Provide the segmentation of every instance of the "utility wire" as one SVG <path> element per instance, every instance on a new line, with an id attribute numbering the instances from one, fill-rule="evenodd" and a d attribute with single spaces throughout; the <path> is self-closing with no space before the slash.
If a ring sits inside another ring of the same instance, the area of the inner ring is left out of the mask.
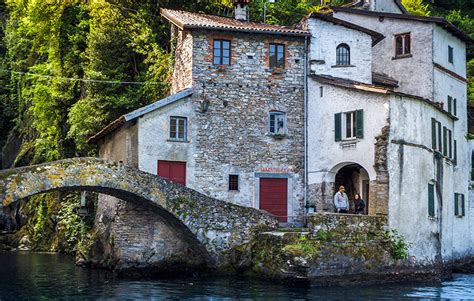
<path id="1" fill-rule="evenodd" d="M 160 82 L 144 82 L 130 81 L 108 80 L 87 79 L 73 78 L 54 76 L 28 72 L 24 72 L 16 71 L 5 69 L 0 69 L 0 71 L 1 71 L 12 74 L 17 74 L 31 76 L 46 78 L 53 79 L 57 79 L 69 81 L 77 81 L 91 83 L 117 84 L 132 85 L 145 85 L 149 84 L 156 85 L 168 85 L 168 83 Z"/>

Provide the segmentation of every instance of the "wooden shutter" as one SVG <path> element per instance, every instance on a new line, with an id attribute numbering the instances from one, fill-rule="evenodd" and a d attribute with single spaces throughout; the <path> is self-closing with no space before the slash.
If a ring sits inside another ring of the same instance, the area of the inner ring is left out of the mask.
<path id="1" fill-rule="evenodd" d="M 441 152 L 442 152 L 442 138 L 441 127 L 441 123 L 439 122 L 437 122 L 438 128 L 438 151 Z"/>
<path id="2" fill-rule="evenodd" d="M 428 212 L 429 216 L 434 217 L 435 215 L 434 197 L 434 184 L 428 184 Z"/>
<path id="3" fill-rule="evenodd" d="M 449 158 L 452 158 L 453 157 L 452 150 L 452 131 L 450 130 L 448 130 L 448 135 L 449 151 Z"/>
<path id="4" fill-rule="evenodd" d="M 458 200 L 459 202 L 458 197 L 459 196 L 458 193 L 455 193 L 454 196 L 454 212 L 455 216 L 458 216 L 459 215 L 459 211 L 458 209 L 459 207 Z"/>
<path id="5" fill-rule="evenodd" d="M 446 156 L 448 155 L 448 144 L 447 137 L 448 139 L 447 135 L 448 137 L 447 128 L 445 127 L 443 127 L 443 155 Z"/>
<path id="6" fill-rule="evenodd" d="M 436 140 L 436 125 L 437 123 L 435 118 L 430 119 L 432 120 L 431 128 L 432 132 L 432 149 L 435 150 L 436 150 L 437 145 Z"/>
<path id="7" fill-rule="evenodd" d="M 458 99 L 454 98 L 453 103 L 453 107 L 454 115 L 457 116 L 457 100 Z"/>
<path id="8" fill-rule="evenodd" d="M 356 113 L 356 127 L 357 125 L 356 132 L 356 137 L 362 139 L 364 135 L 364 125 L 363 114 L 363 110 L 357 110 Z"/>
<path id="9" fill-rule="evenodd" d="M 339 113 L 335 114 L 335 141 L 341 141 L 342 139 L 342 113 Z"/>
<path id="10" fill-rule="evenodd" d="M 448 102 L 448 112 L 451 113 L 452 113 L 452 97 L 450 96 L 449 95 L 447 100 Z"/>
<path id="11" fill-rule="evenodd" d="M 457 164 L 457 142 L 458 141 L 454 140 L 454 157 L 453 161 L 456 166 Z"/>
<path id="12" fill-rule="evenodd" d="M 462 209 L 461 216 L 465 216 L 465 195 L 463 194 L 461 194 L 462 202 Z"/>

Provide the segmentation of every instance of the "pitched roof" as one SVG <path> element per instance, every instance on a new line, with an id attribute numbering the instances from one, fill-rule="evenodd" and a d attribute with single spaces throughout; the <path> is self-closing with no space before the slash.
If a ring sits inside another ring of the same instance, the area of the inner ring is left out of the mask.
<path id="1" fill-rule="evenodd" d="M 423 22 L 433 23 L 441 27 L 449 32 L 461 40 L 467 43 L 472 44 L 474 43 L 473 39 L 454 25 L 447 21 L 443 18 L 439 17 L 423 16 L 404 14 L 391 13 L 385 12 L 362 10 L 358 9 L 354 9 L 343 7 L 331 7 L 332 10 L 336 12 L 345 12 L 349 13 L 365 15 L 375 17 L 385 17 L 389 18 L 400 19 Z"/>
<path id="2" fill-rule="evenodd" d="M 385 74 L 380 73 L 372 72 L 372 82 L 379 85 L 384 86 L 391 88 L 395 88 L 399 86 L 399 82 L 395 79 Z"/>
<path id="3" fill-rule="evenodd" d="M 242 21 L 231 18 L 177 10 L 165 9 L 161 9 L 160 12 L 162 16 L 177 26 L 181 29 L 209 29 L 227 31 L 232 31 L 269 34 L 279 35 L 300 36 L 311 36 L 308 31 L 297 28 L 284 26 L 272 25 L 260 23 Z"/>
<path id="4" fill-rule="evenodd" d="M 343 7 L 353 8 L 362 7 L 364 6 L 366 2 L 363 0 L 356 0 L 342 6 Z M 404 14 L 409 14 L 405 7 L 403 5 L 400 0 L 393 0 L 397 6 L 402 12 Z"/>
<path id="5" fill-rule="evenodd" d="M 408 97 L 423 101 L 433 107 L 437 110 L 454 120 L 458 120 L 459 119 L 445 110 L 437 103 L 429 99 L 418 96 L 396 91 L 392 89 L 375 85 L 363 83 L 351 80 L 335 77 L 327 75 L 317 75 L 313 74 L 309 76 L 318 82 L 331 85 L 338 86 L 344 88 L 357 90 L 367 92 L 375 93 L 392 95 L 396 95 L 404 97 Z"/>
<path id="6" fill-rule="evenodd" d="M 121 116 L 109 124 L 93 136 L 89 138 L 87 142 L 91 144 L 96 142 L 106 136 L 120 127 L 126 123 L 144 115 L 151 112 L 184 98 L 193 94 L 192 88 L 188 88 L 162 99 L 138 109 L 126 114 Z"/>
<path id="7" fill-rule="evenodd" d="M 305 17 L 305 19 L 310 18 L 316 18 L 325 21 L 351 29 L 359 31 L 367 34 L 371 36 L 372 38 L 373 43 L 372 44 L 374 45 L 381 41 L 381 40 L 385 38 L 383 34 L 377 32 L 366 28 L 346 21 L 336 18 L 329 14 L 323 14 L 314 12 Z"/>

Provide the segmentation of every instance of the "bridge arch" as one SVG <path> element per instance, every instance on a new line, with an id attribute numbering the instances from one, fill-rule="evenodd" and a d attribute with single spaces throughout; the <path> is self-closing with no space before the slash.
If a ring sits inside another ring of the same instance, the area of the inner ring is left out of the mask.
<path id="1" fill-rule="evenodd" d="M 98 158 L 74 158 L 43 164 L 8 170 L 0 171 L 0 200 L 5 206 L 19 200 L 41 193 L 64 190 L 69 191 L 93 191 L 113 196 L 128 202 L 134 202 L 155 207 L 158 213 L 178 230 L 188 234 L 206 250 L 211 265 L 220 264 L 226 260 L 225 255 L 227 251 L 249 240 L 255 231 L 264 228 L 273 228 L 277 226 L 277 219 L 259 210 L 240 206 L 208 197 L 198 192 L 180 185 L 172 183 L 160 177 L 140 171 L 117 162 L 106 161 Z"/>

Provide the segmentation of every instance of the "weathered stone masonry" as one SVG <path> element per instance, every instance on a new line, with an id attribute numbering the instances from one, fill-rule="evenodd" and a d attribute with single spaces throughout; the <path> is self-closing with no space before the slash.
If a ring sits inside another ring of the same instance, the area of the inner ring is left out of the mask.
<path id="1" fill-rule="evenodd" d="M 201 183 L 201 190 L 219 199 L 227 199 L 227 175 L 226 168 L 230 167 L 239 173 L 242 185 L 249 187 L 248 197 L 237 200 L 244 205 L 257 207 L 258 204 L 250 202 L 256 193 L 255 174 L 265 169 L 273 168 L 287 171 L 293 179 L 293 188 L 289 190 L 291 206 L 295 208 L 294 214 L 300 220 L 303 214 L 304 142 L 304 39 L 257 34 L 208 32 L 194 30 L 193 73 L 194 105 L 198 111 L 202 101 L 210 102 L 208 112 L 196 114 L 196 121 L 199 125 L 200 130 L 197 135 L 195 160 L 196 166 L 196 183 Z M 212 41 L 218 38 L 231 40 L 231 66 L 217 66 L 212 64 Z M 287 136 L 279 141 L 269 134 L 268 125 L 269 111 L 281 111 L 286 113 Z M 271 70 L 268 65 L 269 43 L 285 44 L 285 69 Z"/>

